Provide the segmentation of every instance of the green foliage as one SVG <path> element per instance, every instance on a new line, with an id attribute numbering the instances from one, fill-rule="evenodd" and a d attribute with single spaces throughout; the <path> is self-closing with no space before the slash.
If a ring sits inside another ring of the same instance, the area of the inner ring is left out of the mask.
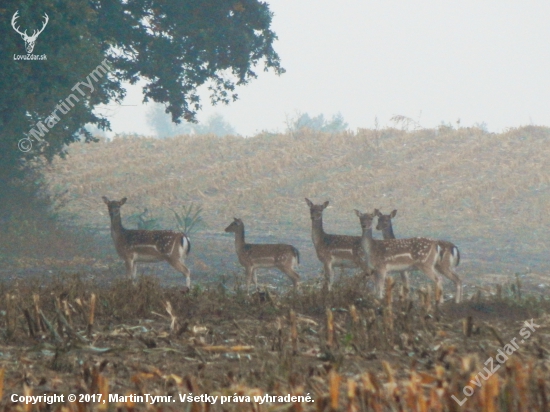
<path id="1" fill-rule="evenodd" d="M 201 215 L 203 210 L 202 206 L 198 206 L 192 203 L 188 206 L 182 206 L 182 212 L 180 215 L 176 210 L 171 209 L 175 216 L 176 222 L 178 229 L 189 235 L 198 231 L 206 227 L 206 226 Z"/>
<path id="2" fill-rule="evenodd" d="M 336 133 L 344 131 L 347 129 L 348 125 L 345 121 L 341 113 L 338 113 L 332 116 L 331 120 L 325 119 L 324 114 L 319 114 L 318 116 L 312 117 L 307 113 L 298 113 L 293 118 L 287 119 L 287 132 L 296 132 L 305 129 L 316 131 L 332 133 Z"/>
<path id="3" fill-rule="evenodd" d="M 160 229 L 159 219 L 153 217 L 152 213 L 151 213 L 146 207 L 142 213 L 137 213 L 133 214 L 128 217 L 128 221 L 133 224 L 136 224 L 139 230 L 155 230 Z"/>
<path id="4" fill-rule="evenodd" d="M 121 82 L 136 83 L 142 79 L 144 99 L 164 104 L 176 124 L 184 120 L 193 122 L 202 104 L 197 89 L 204 85 L 208 87 L 211 102 L 226 104 L 237 99 L 236 88 L 257 77 L 256 66 L 261 64 L 265 70 L 273 69 L 277 74 L 283 73 L 278 56 L 272 46 L 276 36 L 271 27 L 272 14 L 267 3 L 256 0 L 240 0 L 235 2 L 176 0 L 4 0 L 0 7 L 0 51 L 3 57 L 0 64 L 0 184 L 10 183 L 21 178 L 29 164 L 20 161 L 33 159 L 40 155 L 50 159 L 59 154 L 63 155 L 67 145 L 81 139 L 89 142 L 95 140 L 84 125 L 94 125 L 101 130 L 108 130 L 110 125 L 106 117 L 93 111 L 98 105 L 121 101 L 126 94 Z M 60 101 L 73 94 L 80 99 L 68 113 L 59 115 L 59 119 L 42 138 L 48 143 L 40 146 L 33 140 L 33 150 L 25 154 L 18 150 L 17 144 L 38 121 L 47 121 Z M 48 14 L 50 21 L 38 38 L 34 51 L 37 55 L 45 54 L 48 60 L 36 61 L 12 60 L 13 54 L 26 54 L 23 41 L 10 25 L 11 17 L 19 9 L 19 26 L 30 33 L 42 25 L 44 13 Z M 91 80 L 88 76 L 105 60 L 113 70 Z M 74 85 L 92 81 L 93 90 L 81 86 L 83 95 L 73 89 Z M 9 186 L 0 188 L 0 197 L 8 197 Z"/>

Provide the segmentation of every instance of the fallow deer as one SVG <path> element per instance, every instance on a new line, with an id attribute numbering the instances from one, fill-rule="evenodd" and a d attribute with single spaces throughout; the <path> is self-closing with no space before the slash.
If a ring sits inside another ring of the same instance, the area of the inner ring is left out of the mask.
<path id="1" fill-rule="evenodd" d="M 340 235 L 328 234 L 324 232 L 322 216 L 324 210 L 330 203 L 327 201 L 320 205 L 313 204 L 310 200 L 306 198 L 306 202 L 310 209 L 310 215 L 312 222 L 312 239 L 318 258 L 324 266 L 325 281 L 329 290 L 331 289 L 334 278 L 334 272 L 333 267 L 360 268 L 365 275 L 370 275 L 370 271 L 365 259 L 360 236 Z"/>
<path id="2" fill-rule="evenodd" d="M 372 236 L 372 225 L 375 214 L 365 213 L 355 210 L 356 215 L 359 217 L 362 230 L 362 246 L 366 254 L 369 267 L 372 268 L 375 274 L 375 281 L 377 293 L 380 298 L 383 298 L 385 279 L 388 272 L 409 270 L 416 269 L 420 270 L 436 283 L 436 286 L 441 290 L 442 279 L 434 267 L 439 262 L 441 249 L 436 241 L 430 239 L 417 237 L 418 238 L 382 240 L 375 240 Z"/>
<path id="3" fill-rule="evenodd" d="M 245 229 L 243 221 L 234 217 L 234 221 L 224 230 L 229 233 L 235 233 L 235 245 L 239 263 L 245 268 L 246 276 L 246 290 L 248 294 L 251 279 L 253 278 L 256 288 L 258 288 L 256 269 L 261 268 L 276 268 L 287 275 L 292 281 L 295 289 L 297 287 L 301 276 L 294 269 L 299 263 L 299 251 L 293 246 L 286 244 L 248 244 L 245 240 Z"/>
<path id="4" fill-rule="evenodd" d="M 107 197 L 103 196 L 102 198 L 108 208 L 111 222 L 111 234 L 117 253 L 125 262 L 127 276 L 136 279 L 136 262 L 153 262 L 166 261 L 174 268 L 186 277 L 186 286 L 188 291 L 190 287 L 190 270 L 184 265 L 184 258 L 189 254 L 191 247 L 190 241 L 188 237 L 185 233 L 166 230 L 132 230 L 124 228 L 122 224 L 120 209 L 126 203 L 127 198 L 117 201 L 110 201 Z"/>
<path id="5" fill-rule="evenodd" d="M 460 253 L 458 247 L 449 241 L 438 240 L 437 242 L 441 249 L 440 261 L 435 266 L 436 271 L 443 275 L 455 283 L 456 291 L 455 300 L 458 304 L 461 300 L 462 294 L 462 283 L 457 274 L 451 268 L 458 266 L 460 259 Z M 378 219 L 376 229 L 382 231 L 383 239 L 395 239 L 392 224 L 392 218 L 396 217 L 397 210 L 393 210 L 390 214 L 386 215 L 382 214 L 377 208 L 374 212 Z M 408 288 L 408 272 L 401 272 L 407 286 Z"/>

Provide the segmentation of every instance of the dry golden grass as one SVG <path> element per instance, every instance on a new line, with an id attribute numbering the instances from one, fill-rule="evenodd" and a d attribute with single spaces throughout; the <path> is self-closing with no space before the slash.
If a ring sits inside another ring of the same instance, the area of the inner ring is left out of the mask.
<path id="1" fill-rule="evenodd" d="M 300 291 L 281 294 L 265 291 L 246 298 L 237 280 L 226 282 L 232 271 L 208 258 L 215 252 L 235 258 L 231 240 L 204 236 L 194 243 L 194 273 L 210 270 L 218 276 L 213 283 L 194 276 L 192 293 L 183 296 L 177 288 L 161 286 L 158 277 L 142 277 L 136 285 L 123 278 L 120 259 L 99 254 L 91 243 L 84 246 L 72 238 L 58 244 L 43 242 L 43 249 L 63 249 L 62 258 L 39 259 L 33 254 L 21 257 L 19 268 L 32 267 L 40 277 L 8 273 L 0 288 L 0 410 L 29 411 L 151 410 L 228 411 L 449 411 L 548 410 L 550 303 L 543 297 L 536 299 L 525 290 L 546 282 L 547 275 L 530 273 L 513 278 L 499 273 L 468 278 L 468 292 L 477 278 L 476 290 L 460 304 L 433 302 L 438 292 L 427 286 L 410 293 L 389 278 L 383 303 L 374 299 L 364 278 L 343 276 L 330 294 L 308 281 Z M 202 204 L 209 234 L 220 234 L 234 215 L 246 220 L 253 234 L 266 233 L 302 242 L 303 251 L 312 254 L 309 214 L 303 197 L 318 201 L 330 200 L 332 208 L 325 212 L 325 227 L 330 232 L 360 234 L 352 209 L 399 209 L 395 223 L 397 236 L 431 236 L 450 240 L 460 245 L 464 266 L 475 256 L 478 264 L 497 268 L 499 260 L 530 265 L 538 258 L 546 270 L 549 239 L 550 128 L 527 127 L 496 135 L 478 129 L 401 131 L 396 129 L 365 130 L 337 135 L 304 132 L 296 135 L 260 135 L 251 139 L 182 136 L 171 140 L 125 139 L 70 147 L 68 158 L 43 167 L 51 196 L 62 193 L 61 218 L 78 227 L 108 227 L 109 221 L 101 196 L 130 198 L 124 218 L 147 207 L 169 228 L 173 222 L 171 211 L 191 202 Z M 224 404 L 157 404 L 134 403 L 27 405 L 10 403 L 9 394 L 144 394 L 176 396 L 189 393 L 225 396 L 311 394 L 316 403 Z M 496 374 L 479 387 L 471 381 L 487 366 L 484 362 L 517 335 L 525 320 L 533 318 L 541 327 L 525 341 Z M 89 267 L 81 276 L 54 276 L 43 267 L 50 265 L 67 269 Z M 470 385 L 474 392 L 461 409 L 450 396 L 463 399 L 463 386 Z M 15 221 L 16 230 L 27 231 Z"/>
<path id="2" fill-rule="evenodd" d="M 531 266 L 536 259 L 546 261 L 545 255 L 550 246 L 550 235 L 546 228 L 550 226 L 550 128 L 529 126 L 498 134 L 490 134 L 476 128 L 425 130 L 407 132 L 395 129 L 373 130 L 360 129 L 357 133 L 328 134 L 304 132 L 293 135 L 259 135 L 252 138 L 201 136 L 183 136 L 165 140 L 120 138 L 110 142 L 71 145 L 67 160 L 59 159 L 45 169 L 48 184 L 53 195 L 67 191 L 62 216 L 71 217 L 80 225 L 107 227 L 108 217 L 100 198 L 103 194 L 113 198 L 129 197 L 125 217 L 147 207 L 169 227 L 173 222 L 171 209 L 193 202 L 204 205 L 203 217 L 211 232 L 219 233 L 235 215 L 252 224 L 256 232 L 275 233 L 306 239 L 310 238 L 310 224 L 304 197 L 319 201 L 330 200 L 332 208 L 325 213 L 325 227 L 334 233 L 360 234 L 360 228 L 351 210 L 379 208 L 383 211 L 399 209 L 395 224 L 397 237 L 428 236 L 451 240 L 460 246 L 465 262 L 474 255 L 480 260 L 499 260 L 499 255 L 512 255 L 525 266 Z"/>

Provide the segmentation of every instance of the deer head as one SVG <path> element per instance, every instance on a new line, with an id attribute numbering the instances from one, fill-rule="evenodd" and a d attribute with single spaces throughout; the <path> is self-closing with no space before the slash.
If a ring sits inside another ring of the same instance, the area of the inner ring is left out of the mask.
<path id="1" fill-rule="evenodd" d="M 31 36 L 27 35 L 26 30 L 22 33 L 16 25 L 16 21 L 19 17 L 18 12 L 20 11 L 16 11 L 13 16 L 11 23 L 13 28 L 17 33 L 21 35 L 22 38 L 25 42 L 25 47 L 28 54 L 32 54 L 35 44 L 36 40 L 39 35 L 45 28 L 49 20 L 48 14 L 44 13 L 44 20 L 42 28 L 39 30 L 34 30 Z"/>
<path id="2" fill-rule="evenodd" d="M 374 213 L 378 218 L 378 223 L 376 227 L 377 230 L 383 230 L 389 228 L 391 225 L 391 219 L 395 217 L 397 212 L 397 210 L 393 210 L 389 215 L 385 215 L 381 213 L 378 209 L 375 209 Z"/>

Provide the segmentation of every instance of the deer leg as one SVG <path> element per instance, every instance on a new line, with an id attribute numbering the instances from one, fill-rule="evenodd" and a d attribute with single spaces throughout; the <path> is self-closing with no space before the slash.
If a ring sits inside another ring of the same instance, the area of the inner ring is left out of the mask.
<path id="1" fill-rule="evenodd" d="M 254 271 L 252 267 L 246 267 L 246 292 L 248 296 L 249 294 L 249 290 L 250 282 L 254 274 Z"/>
<path id="2" fill-rule="evenodd" d="M 290 266 L 278 265 L 277 268 L 284 273 L 292 280 L 294 288 L 297 288 L 300 277 L 298 273 Z"/>
<path id="3" fill-rule="evenodd" d="M 371 275 L 371 270 L 368 265 L 362 258 L 360 255 L 354 254 L 354 258 L 353 260 L 356 266 L 362 270 L 364 275 L 362 276 L 367 277 Z"/>
<path id="4" fill-rule="evenodd" d="M 384 269 L 380 270 L 376 270 L 375 273 L 375 279 L 376 291 L 378 295 L 379 298 L 382 299 L 384 294 L 385 281 L 387 273 L 387 269 Z"/>
<path id="5" fill-rule="evenodd" d="M 443 297 L 442 278 L 439 274 L 437 270 L 432 266 L 424 265 L 422 268 L 423 273 L 424 273 L 434 282 L 437 289 L 438 287 L 440 291 L 441 291 L 439 303 L 443 303 Z"/>
<path id="6" fill-rule="evenodd" d="M 404 271 L 400 273 L 401 275 L 402 281 L 406 290 L 410 290 L 410 279 L 409 281 L 410 276 L 410 272 L 408 271 Z"/>
<path id="7" fill-rule="evenodd" d="M 327 286 L 329 292 L 331 290 L 334 277 L 334 272 L 332 267 L 332 263 L 329 259 L 329 261 L 324 262 L 324 267 L 325 281 L 327 285 Z"/>
<path id="8" fill-rule="evenodd" d="M 258 286 L 257 273 L 257 269 L 255 268 L 252 269 L 254 283 L 255 285 L 256 291 L 258 291 L 259 290 Z"/>
<path id="9" fill-rule="evenodd" d="M 129 279 L 131 279 L 135 284 L 136 278 L 137 265 L 133 258 L 129 257 L 131 258 L 125 259 L 126 275 Z"/>
<path id="10" fill-rule="evenodd" d="M 450 256 L 447 256 L 447 251 L 444 257 L 444 260 L 434 267 L 438 272 L 450 280 L 455 283 L 456 290 L 455 299 L 455 303 L 460 303 L 462 296 L 462 282 L 456 273 L 451 270 L 450 263 Z"/>
<path id="11" fill-rule="evenodd" d="M 179 259 L 176 259 L 172 260 L 168 260 L 168 263 L 183 275 L 186 277 L 186 285 L 189 290 L 190 288 L 190 271 Z"/>

